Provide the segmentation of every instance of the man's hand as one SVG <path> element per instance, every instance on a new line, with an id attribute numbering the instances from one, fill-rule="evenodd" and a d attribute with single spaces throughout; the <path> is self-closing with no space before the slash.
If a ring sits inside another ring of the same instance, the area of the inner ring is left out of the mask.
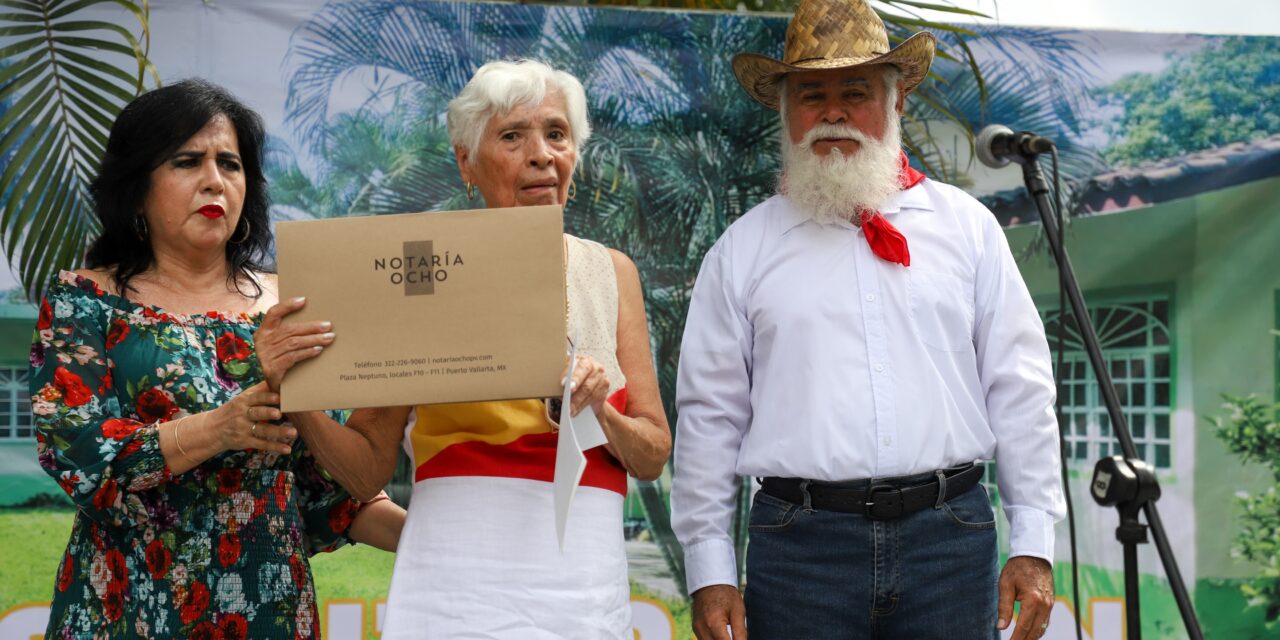
<path id="1" fill-rule="evenodd" d="M 693 595 L 693 603 L 692 620 L 694 633 L 698 640 L 746 640 L 745 607 L 741 596 L 736 587 L 728 585 L 713 585 L 696 590 Z M 730 636 L 727 628 L 733 629 Z"/>
<path id="2" fill-rule="evenodd" d="M 1047 628 L 1052 607 L 1055 601 L 1055 596 L 1052 569 L 1049 563 L 1042 559 L 1028 556 L 1011 557 L 1004 567 L 999 580 L 998 627 L 1001 631 L 1008 627 L 1012 618 L 1014 600 L 1021 603 L 1020 613 L 1011 640 L 1035 640 L 1043 636 Z"/>

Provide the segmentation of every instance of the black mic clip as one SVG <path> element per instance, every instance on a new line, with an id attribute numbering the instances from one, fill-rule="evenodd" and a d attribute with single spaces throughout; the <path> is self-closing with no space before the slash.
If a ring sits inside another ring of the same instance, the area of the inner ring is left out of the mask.
<path id="1" fill-rule="evenodd" d="M 1007 165 L 1012 161 L 1021 164 L 1034 159 L 1038 154 L 1051 152 L 1055 144 L 1050 140 L 1026 131 L 1016 132 L 1003 125 L 989 125 L 978 134 L 975 143 L 978 158 L 981 163 L 992 168 L 1000 168 Z"/>

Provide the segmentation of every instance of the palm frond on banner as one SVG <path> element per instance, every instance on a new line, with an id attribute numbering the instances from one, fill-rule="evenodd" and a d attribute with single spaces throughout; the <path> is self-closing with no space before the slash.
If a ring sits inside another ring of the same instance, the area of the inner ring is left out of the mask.
<path id="1" fill-rule="evenodd" d="M 329 122 L 329 101 L 339 83 L 356 78 L 387 92 L 408 84 L 424 94 L 424 100 L 440 110 L 462 87 L 477 67 L 487 60 L 528 54 L 527 43 L 538 38 L 543 8 L 461 3 L 419 3 L 400 0 L 378 0 L 371 2 L 329 2 L 293 35 L 285 65 L 293 69 L 287 85 L 287 121 L 315 148 L 324 144 Z"/>
<path id="2" fill-rule="evenodd" d="M 884 22 L 889 35 L 891 46 L 895 46 L 914 33 L 924 30 L 934 33 L 939 38 L 938 59 L 965 65 L 976 80 L 983 96 L 985 79 L 970 43 L 981 39 L 981 34 L 968 26 L 949 23 L 939 19 L 925 17 L 924 10 L 932 15 L 987 18 L 986 14 L 943 0 L 928 2 L 917 0 L 872 0 L 871 4 Z M 794 12 L 801 0 L 571 0 L 570 4 L 606 6 L 727 11 L 747 11 L 789 14 Z M 929 175 L 944 178 L 956 175 L 954 167 L 939 164 L 941 157 L 925 130 L 904 130 L 904 145 L 917 157 Z M 948 113 L 945 104 L 946 82 L 936 73 L 931 73 L 929 79 L 916 90 L 912 100 L 929 104 L 935 112 Z M 726 57 L 737 51 L 753 51 L 777 56 L 781 54 L 782 39 L 778 38 L 761 47 L 723 50 L 716 53 Z M 971 134 L 967 142 L 971 149 L 973 141 Z M 958 124 L 961 118 L 955 117 L 952 121 Z"/>
<path id="3" fill-rule="evenodd" d="M 74 267 L 80 261 L 88 240 L 99 229 L 87 189 L 105 147 L 107 133 L 121 107 L 143 90 L 149 74 L 157 85 L 160 78 L 147 58 L 149 43 L 148 4 L 117 0 L 82 0 L 75 2 L 51 0 L 4 0 L 0 4 L 0 37 L 8 43 L 0 51 L 0 100 L 7 104 L 0 118 L 0 151 L 5 161 L 0 186 L 3 203 L 0 226 L 5 251 L 30 299 L 37 299 L 59 270 Z M 125 12 L 122 23 L 132 17 L 139 24 L 140 36 L 114 22 L 86 18 L 112 8 Z"/>

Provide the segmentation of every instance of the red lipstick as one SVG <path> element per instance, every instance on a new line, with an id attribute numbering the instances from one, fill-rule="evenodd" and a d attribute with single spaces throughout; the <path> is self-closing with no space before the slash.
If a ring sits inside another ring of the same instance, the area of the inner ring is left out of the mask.
<path id="1" fill-rule="evenodd" d="M 198 209 L 198 213 L 199 213 L 208 219 L 215 219 L 223 217 L 225 214 L 223 207 L 216 204 L 208 204 Z"/>

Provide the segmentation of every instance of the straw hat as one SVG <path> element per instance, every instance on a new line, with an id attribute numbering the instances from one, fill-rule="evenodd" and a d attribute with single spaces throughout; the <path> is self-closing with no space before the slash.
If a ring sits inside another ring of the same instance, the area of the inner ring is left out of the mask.
<path id="1" fill-rule="evenodd" d="M 787 29 L 783 61 L 752 53 L 737 54 L 732 62 L 735 75 L 746 92 L 754 99 L 770 109 L 778 110 L 779 102 L 777 82 L 785 74 L 796 71 L 846 68 L 860 65 L 893 64 L 900 70 L 905 86 L 905 92 L 909 92 L 924 80 L 934 56 L 936 39 L 930 32 L 920 32 L 903 41 L 898 47 L 890 49 L 886 30 L 880 17 L 862 0 L 802 0 Z"/>

